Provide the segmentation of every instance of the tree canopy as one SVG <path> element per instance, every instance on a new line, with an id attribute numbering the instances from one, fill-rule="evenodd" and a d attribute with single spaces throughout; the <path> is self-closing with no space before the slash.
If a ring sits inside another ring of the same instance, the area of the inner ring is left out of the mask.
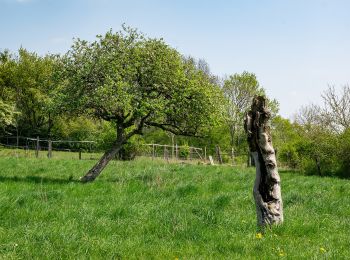
<path id="1" fill-rule="evenodd" d="M 18 55 L 11 54 L 7 51 L 2 52 L 0 56 L 0 87 L 1 85 L 0 98 L 5 102 L 13 105 L 22 112 L 18 115 L 17 123 L 21 134 L 29 136 L 43 133 L 48 134 L 52 127 L 52 118 L 50 114 L 52 102 L 50 94 L 54 87 L 52 80 L 53 70 L 56 58 L 55 56 L 49 55 L 43 57 L 22 48 L 18 50 Z"/>
<path id="2" fill-rule="evenodd" d="M 227 112 L 227 122 L 231 138 L 231 146 L 235 146 L 235 140 L 239 134 L 243 134 L 242 120 L 243 120 L 245 114 L 249 109 L 251 105 L 252 99 L 256 96 L 265 95 L 265 91 L 263 87 L 261 87 L 257 79 L 255 74 L 245 71 L 239 75 L 238 73 L 231 75 L 226 79 L 224 80 L 223 87 L 223 92 L 227 100 L 226 106 Z M 278 111 L 278 102 L 275 100 L 269 100 L 269 106 L 273 114 L 276 114 Z"/>
<path id="3" fill-rule="evenodd" d="M 87 114 L 103 120 L 115 122 L 117 133 L 113 148 L 105 154 L 103 158 L 107 163 L 130 137 L 136 134 L 142 134 L 144 128 L 150 126 L 157 127 L 176 134 L 193 136 L 203 133 L 209 125 L 213 125 L 222 111 L 221 102 L 222 96 L 217 85 L 213 84 L 204 72 L 196 67 L 195 63 L 190 59 L 186 59 L 174 49 L 169 46 L 161 39 L 148 38 L 133 28 L 124 27 L 123 31 L 115 33 L 110 31 L 93 42 L 89 42 L 78 39 L 67 54 L 62 58 L 61 65 L 64 69 L 60 75 L 61 85 L 56 92 L 59 105 L 61 109 L 72 113 Z M 96 164 L 94 174 L 84 180 L 92 180 L 103 168 Z"/>

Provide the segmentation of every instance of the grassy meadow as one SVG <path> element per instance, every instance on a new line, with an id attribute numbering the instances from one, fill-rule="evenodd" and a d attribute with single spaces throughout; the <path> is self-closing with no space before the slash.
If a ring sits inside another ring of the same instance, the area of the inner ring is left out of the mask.
<path id="1" fill-rule="evenodd" d="M 280 258 L 293 259 L 350 259 L 350 180 L 312 176 L 304 176 L 292 172 L 280 171 L 284 204 L 285 223 L 262 234 L 257 233 L 255 209 L 252 193 L 254 178 L 254 169 L 236 168 L 225 166 L 192 165 L 184 164 L 168 164 L 162 161 L 142 159 L 130 162 L 112 162 L 95 182 L 83 185 L 77 180 L 93 165 L 94 161 L 82 160 L 20 158 L 0 157 L 0 259 L 80 259 L 84 258 L 99 259 L 191 259 L 276 259 Z"/>

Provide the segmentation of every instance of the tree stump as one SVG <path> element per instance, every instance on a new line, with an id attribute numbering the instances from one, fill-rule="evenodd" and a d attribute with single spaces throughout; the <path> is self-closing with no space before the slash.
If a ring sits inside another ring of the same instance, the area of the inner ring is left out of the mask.
<path id="1" fill-rule="evenodd" d="M 254 97 L 251 109 L 246 115 L 244 124 L 250 151 L 254 159 L 256 170 L 256 177 L 253 192 L 256 206 L 258 226 L 262 227 L 274 224 L 279 224 L 283 222 L 283 206 L 281 192 L 280 177 L 278 173 L 275 151 L 272 145 L 269 122 L 271 114 L 267 107 L 267 99 L 262 96 Z"/>

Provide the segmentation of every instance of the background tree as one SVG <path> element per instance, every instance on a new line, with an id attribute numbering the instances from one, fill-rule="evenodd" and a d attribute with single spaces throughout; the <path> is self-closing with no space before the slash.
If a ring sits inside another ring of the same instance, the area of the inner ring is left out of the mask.
<path id="1" fill-rule="evenodd" d="M 12 125 L 15 123 L 15 115 L 18 113 L 16 113 L 14 105 L 8 104 L 7 104 L 0 99 L 0 128 L 4 128 L 5 126 Z"/>
<path id="2" fill-rule="evenodd" d="M 272 135 L 274 142 L 274 147 L 277 152 L 276 155 L 278 158 L 279 162 L 283 163 L 283 166 L 293 168 L 301 167 L 300 157 L 297 149 L 301 143 L 305 141 L 301 134 L 303 131 L 301 125 L 284 118 L 280 116 L 276 116 L 276 117 L 272 119 L 271 125 L 272 131 Z"/>
<path id="3" fill-rule="evenodd" d="M 9 125 L 13 123 L 14 115 L 14 111 L 15 111 L 13 103 L 14 99 L 13 98 L 14 96 L 10 89 L 7 87 L 4 81 L 5 74 L 8 73 L 7 68 L 7 64 L 8 62 L 11 58 L 10 52 L 8 50 L 4 50 L 6 51 L 0 52 L 0 128 L 2 129 L 7 125 Z"/>
<path id="4" fill-rule="evenodd" d="M 62 64 L 65 69 L 62 75 L 62 84 L 57 93 L 61 109 L 77 114 L 88 114 L 97 118 L 113 122 L 116 127 L 116 136 L 112 146 L 95 165 L 81 180 L 85 182 L 94 180 L 109 162 L 122 148 L 131 137 L 137 134 L 142 134 L 145 127 L 150 126 L 157 127 L 178 135 L 196 135 L 209 124 L 215 122 L 215 112 L 220 110 L 220 92 L 215 85 L 210 82 L 202 71 L 197 69 L 194 63 L 183 59 L 179 53 L 167 45 L 160 39 L 147 38 L 135 30 L 124 26 L 122 32 L 114 33 L 110 31 L 103 36 L 98 36 L 98 40 L 91 43 L 78 39 L 62 60 Z"/>
<path id="5" fill-rule="evenodd" d="M 324 106 L 321 110 L 321 119 L 325 125 L 326 124 L 331 127 L 331 129 L 339 133 L 345 130 L 350 128 L 350 89 L 349 85 L 344 85 L 339 94 L 337 92 L 334 86 L 329 86 L 327 90 L 322 94 L 322 97 L 324 102 Z"/>
<path id="6" fill-rule="evenodd" d="M 41 57 L 22 48 L 18 50 L 18 55 L 10 54 L 7 50 L 0 55 L 0 97 L 4 100 L 10 100 L 14 103 L 17 110 L 21 112 L 16 121 L 20 135 L 32 136 L 39 135 L 49 135 L 53 124 L 53 119 L 50 107 L 52 103 L 49 96 L 54 86 L 52 80 L 53 67 L 56 59 L 56 56 L 48 55 Z"/>
<path id="7" fill-rule="evenodd" d="M 235 141 L 236 135 L 240 128 L 245 113 L 251 105 L 251 101 L 255 95 L 260 94 L 264 94 L 264 90 L 260 87 L 255 75 L 246 71 L 241 74 L 237 74 L 231 75 L 228 79 L 224 80 L 223 91 L 228 100 L 227 113 L 228 111 L 228 122 L 229 130 L 231 138 L 231 146 L 235 146 Z"/>
<path id="8" fill-rule="evenodd" d="M 239 139 L 240 141 L 239 135 L 244 136 L 243 126 L 242 123 L 245 113 L 249 110 L 253 97 L 259 95 L 265 95 L 265 90 L 260 86 L 255 74 L 246 72 L 246 71 L 238 75 L 237 73 L 228 77 L 223 84 L 223 90 L 224 94 L 227 99 L 227 123 L 231 139 L 231 146 L 238 145 Z M 276 100 L 272 100 L 269 105 L 273 114 L 277 113 L 278 109 L 278 104 Z"/>
<path id="9" fill-rule="evenodd" d="M 350 115 L 348 106 L 350 94 L 348 86 L 344 86 L 338 94 L 334 87 L 329 87 L 322 95 L 324 102 L 323 106 L 312 104 L 301 109 L 297 115 L 292 129 L 283 129 L 284 133 L 290 133 L 288 139 L 284 142 L 280 143 L 281 150 L 280 159 L 286 161 L 286 151 L 292 156 L 294 165 L 308 174 L 316 174 L 322 176 L 333 176 L 350 177 L 348 169 L 348 159 L 347 152 L 350 148 L 348 136 L 349 128 L 348 124 Z M 277 128 L 281 127 L 276 125 Z"/>

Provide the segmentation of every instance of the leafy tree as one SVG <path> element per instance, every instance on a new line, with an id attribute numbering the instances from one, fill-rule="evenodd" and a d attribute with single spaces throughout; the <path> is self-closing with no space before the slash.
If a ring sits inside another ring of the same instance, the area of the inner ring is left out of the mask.
<path id="1" fill-rule="evenodd" d="M 324 124 L 326 124 L 333 130 L 339 133 L 343 132 L 346 129 L 350 128 L 350 85 L 344 85 L 339 95 L 336 91 L 334 86 L 329 86 L 327 90 L 321 95 L 324 101 L 324 106 L 321 110 L 321 118 Z"/>
<path id="2" fill-rule="evenodd" d="M 310 105 L 310 106 L 302 108 L 296 118 L 296 124 L 300 124 L 299 133 L 301 138 L 300 142 L 296 143 L 296 148 L 300 159 L 301 167 L 307 174 L 317 174 L 321 176 L 326 175 L 335 175 L 340 161 L 337 157 L 339 142 L 339 135 L 329 127 L 322 117 L 322 108 L 315 105 Z"/>
<path id="3" fill-rule="evenodd" d="M 350 88 L 348 85 L 344 85 L 341 90 L 338 94 L 334 86 L 329 86 L 327 90 L 322 93 L 323 106 L 314 104 L 301 108 L 297 116 L 297 121 L 305 125 L 309 124 L 317 124 L 335 133 L 341 133 L 350 127 Z"/>
<path id="4" fill-rule="evenodd" d="M 14 123 L 15 115 L 17 114 L 13 105 L 8 104 L 4 102 L 0 99 L 0 127 L 3 128 L 8 125 L 13 125 Z"/>
<path id="5" fill-rule="evenodd" d="M 298 144 L 303 141 L 304 141 L 301 135 L 302 128 L 299 124 L 293 123 L 288 119 L 283 118 L 280 116 L 276 116 L 272 121 L 271 128 L 272 126 L 272 134 L 274 142 L 274 146 L 277 152 L 277 156 L 279 160 L 284 163 L 288 166 L 294 168 L 300 166 L 300 160 L 299 155 L 297 151 Z"/>
<path id="6" fill-rule="evenodd" d="M 15 108 L 14 101 L 15 101 L 14 96 L 14 91 L 11 89 L 6 85 L 5 76 L 9 76 L 8 66 L 7 65 L 10 60 L 11 60 L 11 56 L 10 51 L 6 50 L 2 52 L 0 52 L 0 128 L 5 129 L 5 127 L 10 125 L 14 125 L 15 114 L 16 115 L 18 115 Z"/>
<path id="7" fill-rule="evenodd" d="M 252 99 L 256 96 L 261 95 L 265 95 L 265 90 L 260 86 L 255 74 L 246 72 L 246 71 L 238 75 L 237 73 L 228 77 L 224 82 L 223 87 L 223 91 L 228 101 L 227 106 L 227 115 L 228 113 L 227 122 L 231 138 L 231 146 L 235 146 L 235 140 L 239 140 L 239 134 L 244 135 L 243 130 L 242 122 L 243 122 L 244 115 L 251 105 Z M 274 100 L 269 102 L 269 106 L 273 114 L 276 114 L 278 110 L 278 102 Z"/>
<path id="8" fill-rule="evenodd" d="M 60 108 L 71 113 L 92 115 L 97 118 L 115 123 L 116 129 L 116 136 L 112 146 L 95 165 L 81 180 L 85 182 L 94 180 L 109 162 L 122 148 L 131 137 L 138 134 L 142 134 L 145 127 L 151 126 L 160 128 L 178 135 L 198 135 L 202 129 L 215 121 L 215 111 L 220 110 L 220 90 L 210 82 L 202 71 L 197 69 L 194 63 L 186 61 L 177 51 L 167 45 L 160 39 L 147 38 L 135 30 L 124 26 L 123 31 L 115 33 L 109 31 L 103 36 L 98 36 L 97 40 L 91 43 L 78 39 L 67 54 L 61 59 L 64 70 L 62 74 L 62 84 L 58 93 Z"/>
<path id="9" fill-rule="evenodd" d="M 303 139 L 296 147 L 302 162 L 302 167 L 306 172 L 311 173 L 315 172 L 319 175 L 335 175 L 343 177 L 349 177 L 349 171 L 347 171 L 348 162 L 348 158 L 347 154 L 349 149 L 348 133 L 350 126 L 350 112 L 349 108 L 350 100 L 350 88 L 346 85 L 338 93 L 332 85 L 321 95 L 324 102 L 322 106 L 313 104 L 302 108 L 299 112 L 296 119 L 297 123 L 301 125 L 301 129 L 300 133 Z"/>
<path id="10" fill-rule="evenodd" d="M 0 97 L 4 100 L 11 100 L 15 105 L 16 109 L 21 112 L 17 119 L 18 128 L 21 134 L 30 136 L 40 134 L 45 135 L 49 134 L 53 125 L 53 120 L 51 112 L 51 100 L 48 96 L 54 87 L 52 80 L 52 73 L 56 57 L 49 55 L 42 57 L 21 48 L 16 56 L 6 51 L 0 54 L 0 87 L 1 85 Z"/>
<path id="11" fill-rule="evenodd" d="M 340 135 L 337 148 L 337 158 L 338 156 L 340 162 L 340 166 L 338 170 L 337 175 L 344 178 L 350 178 L 350 152 L 349 154 L 350 148 L 350 128 L 348 128 Z"/>

